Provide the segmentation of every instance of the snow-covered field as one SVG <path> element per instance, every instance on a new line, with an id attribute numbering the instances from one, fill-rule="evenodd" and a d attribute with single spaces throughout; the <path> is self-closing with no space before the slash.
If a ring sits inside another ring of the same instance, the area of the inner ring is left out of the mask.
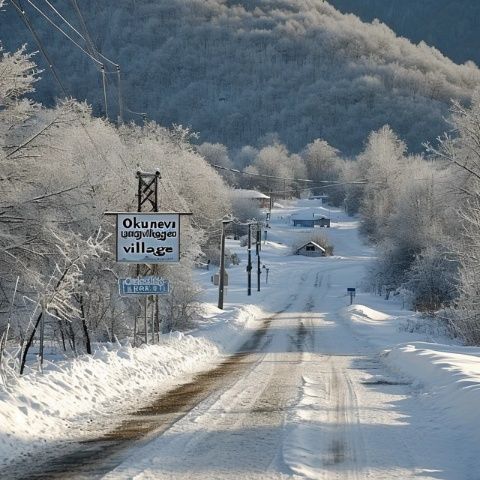
<path id="1" fill-rule="evenodd" d="M 32 372 L 0 391 L 0 466 L 26 458 L 74 440 L 83 440 L 121 424 L 124 413 L 148 404 L 150 398 L 194 378 L 195 373 L 217 367 L 261 326 L 265 329 L 258 348 L 246 358 L 239 375 L 217 389 L 161 434 L 135 450 L 135 455 L 126 453 L 105 479 L 216 478 L 305 478 L 436 479 L 479 479 L 480 460 L 476 454 L 480 430 L 480 421 L 476 412 L 480 399 L 480 348 L 465 348 L 430 332 L 410 327 L 423 321 L 403 307 L 399 297 L 388 300 L 361 291 L 362 279 L 373 252 L 358 239 L 357 222 L 336 209 L 323 208 L 318 201 L 303 200 L 274 209 L 267 241 L 262 245 L 261 263 L 269 268 L 268 285 L 263 272 L 260 293 L 256 290 L 255 268 L 252 273 L 252 296 L 246 296 L 246 249 L 229 239 L 226 246 L 240 256 L 241 264 L 230 269 L 224 311 L 216 309 L 217 289 L 210 282 L 211 271 L 197 271 L 198 280 L 205 288 L 204 298 L 207 312 L 200 327 L 186 335 L 165 336 L 160 344 L 136 349 L 115 344 L 98 350 L 94 356 L 48 364 L 43 375 Z M 306 230 L 291 227 L 289 217 L 294 213 L 311 208 L 332 217 L 332 229 L 322 229 L 336 249 L 332 258 L 311 258 L 291 255 L 291 246 Z M 354 305 L 350 306 L 346 287 L 358 288 Z"/>

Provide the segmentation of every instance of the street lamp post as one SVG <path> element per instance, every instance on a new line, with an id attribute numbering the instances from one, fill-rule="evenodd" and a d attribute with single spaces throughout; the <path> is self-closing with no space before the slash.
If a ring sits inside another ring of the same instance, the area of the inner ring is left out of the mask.
<path id="1" fill-rule="evenodd" d="M 225 262 L 225 226 L 233 221 L 231 220 L 223 220 L 222 223 L 221 244 L 220 267 L 219 284 L 218 307 L 219 309 L 223 309 L 224 291 Z"/>

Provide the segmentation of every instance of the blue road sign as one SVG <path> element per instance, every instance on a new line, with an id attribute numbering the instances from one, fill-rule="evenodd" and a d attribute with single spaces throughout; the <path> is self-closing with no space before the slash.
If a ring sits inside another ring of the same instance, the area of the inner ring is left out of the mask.
<path id="1" fill-rule="evenodd" d="M 157 277 L 149 276 L 151 277 L 131 278 L 119 279 L 119 289 L 120 295 L 155 295 L 168 294 L 170 290 L 169 281 L 161 277 Z"/>

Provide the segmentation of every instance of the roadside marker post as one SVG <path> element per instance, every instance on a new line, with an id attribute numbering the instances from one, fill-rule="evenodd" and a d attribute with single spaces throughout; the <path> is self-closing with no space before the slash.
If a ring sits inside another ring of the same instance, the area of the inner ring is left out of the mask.
<path id="1" fill-rule="evenodd" d="M 357 289 L 349 287 L 351 288 L 347 288 L 347 291 L 350 296 L 350 305 L 354 304 L 353 303 L 353 298 L 355 298 L 356 294 L 356 290 Z"/>

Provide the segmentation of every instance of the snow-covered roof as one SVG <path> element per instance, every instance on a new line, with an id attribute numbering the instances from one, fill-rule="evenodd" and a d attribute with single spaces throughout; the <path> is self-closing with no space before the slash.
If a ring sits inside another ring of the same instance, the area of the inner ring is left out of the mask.
<path id="1" fill-rule="evenodd" d="M 318 249 L 324 252 L 326 252 L 325 248 L 324 248 L 313 241 L 309 241 L 300 247 L 296 250 L 297 252 L 308 245 L 313 245 Z"/>
<path id="2" fill-rule="evenodd" d="M 232 189 L 231 192 L 231 196 L 237 198 L 259 199 L 269 199 L 270 197 L 260 192 L 254 190 L 240 189 Z"/>
<path id="3" fill-rule="evenodd" d="M 310 220 L 324 218 L 328 218 L 323 214 L 318 212 L 312 211 L 306 211 L 291 215 L 292 220 Z"/>

